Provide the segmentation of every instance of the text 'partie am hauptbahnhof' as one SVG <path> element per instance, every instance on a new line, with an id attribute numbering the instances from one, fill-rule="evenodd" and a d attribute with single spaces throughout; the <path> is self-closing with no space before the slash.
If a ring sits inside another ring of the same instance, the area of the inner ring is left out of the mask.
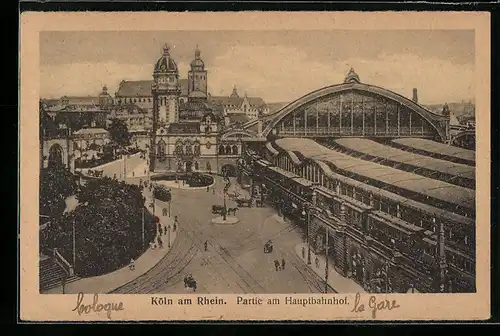
<path id="1" fill-rule="evenodd" d="M 236 300 L 236 305 L 278 305 L 278 304 L 307 306 L 312 305 L 344 305 L 349 304 L 347 296 L 333 296 L 325 297 L 321 296 L 315 297 L 299 297 L 287 296 L 283 298 L 264 298 L 258 297 L 237 296 L 230 300 Z M 157 306 L 168 305 L 190 305 L 195 304 L 203 306 L 223 305 L 227 305 L 227 300 L 216 297 L 211 297 L 199 296 L 193 299 L 191 298 L 180 298 L 174 299 L 162 296 L 153 296 L 151 299 L 151 305 Z"/>

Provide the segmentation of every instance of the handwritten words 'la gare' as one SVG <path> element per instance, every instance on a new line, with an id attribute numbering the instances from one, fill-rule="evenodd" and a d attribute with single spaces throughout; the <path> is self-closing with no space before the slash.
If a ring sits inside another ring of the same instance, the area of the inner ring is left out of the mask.
<path id="1" fill-rule="evenodd" d="M 266 305 L 293 305 L 305 307 L 323 305 L 353 305 L 351 312 L 356 314 L 371 313 L 372 318 L 376 319 L 378 311 L 389 311 L 394 310 L 400 307 L 396 300 L 379 299 L 375 296 L 371 295 L 367 299 L 361 297 L 360 293 L 356 293 L 353 303 L 347 295 L 331 295 L 302 297 L 286 296 L 283 298 L 273 297 L 264 299 L 257 296 L 235 296 L 230 299 L 239 306 Z M 172 299 L 167 296 L 153 296 L 150 301 L 151 305 L 156 306 L 185 305 L 213 306 L 222 305 L 227 305 L 228 302 L 224 299 L 217 297 L 210 297 L 202 296 Z"/>

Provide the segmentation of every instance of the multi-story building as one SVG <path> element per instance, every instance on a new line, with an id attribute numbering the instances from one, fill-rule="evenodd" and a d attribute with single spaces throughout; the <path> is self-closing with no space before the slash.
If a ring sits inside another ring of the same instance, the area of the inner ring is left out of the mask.
<path id="1" fill-rule="evenodd" d="M 55 123 L 70 129 L 76 131 L 84 127 L 90 127 L 105 128 L 113 106 L 113 99 L 107 91 L 107 87 L 104 86 L 101 93 L 97 96 L 64 96 L 59 99 L 42 99 L 42 103 L 47 115 L 53 119 Z"/>
<path id="2" fill-rule="evenodd" d="M 209 95 L 209 101 L 223 106 L 224 112 L 225 115 L 229 115 L 242 114 L 246 115 L 250 119 L 255 119 L 261 116 L 269 113 L 269 108 L 262 98 L 258 97 L 248 97 L 246 93 L 243 97 L 239 96 L 235 85 L 230 96 L 213 96 Z"/>
<path id="3" fill-rule="evenodd" d="M 248 132 L 239 133 L 233 130 L 226 132 L 231 120 L 224 115 L 222 106 L 207 99 L 207 73 L 198 48 L 195 52 L 195 58 L 191 63 L 191 69 L 188 74 L 187 96 L 183 95 L 181 88 L 177 64 L 171 55 L 169 48 L 165 47 L 163 54 L 155 65 L 151 87 L 153 111 L 153 129 L 152 133 L 151 170 L 158 173 L 179 172 L 220 172 L 227 169 L 230 174 L 235 174 L 236 166 L 236 160 L 241 153 L 241 136 L 249 136 Z"/>

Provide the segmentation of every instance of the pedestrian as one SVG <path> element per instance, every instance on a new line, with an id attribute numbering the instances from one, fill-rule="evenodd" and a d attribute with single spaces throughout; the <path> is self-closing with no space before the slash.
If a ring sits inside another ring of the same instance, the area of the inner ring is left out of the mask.
<path id="1" fill-rule="evenodd" d="M 146 169 L 144 169 L 144 175 L 146 175 Z"/>
<path id="2" fill-rule="evenodd" d="M 316 268 L 319 268 L 319 259 L 317 255 L 315 258 L 315 262 Z"/>
<path id="3" fill-rule="evenodd" d="M 164 229 L 163 233 L 164 231 L 164 235 L 167 235 L 167 227 L 165 224 Z"/>
<path id="4" fill-rule="evenodd" d="M 215 191 L 215 187 L 211 190 L 213 191 L 213 195 L 215 195 L 216 189 Z"/>
<path id="5" fill-rule="evenodd" d="M 163 248 L 163 244 L 162 240 L 160 236 L 158 236 L 157 241 L 158 241 L 158 245 L 160 249 Z"/>
<path id="6" fill-rule="evenodd" d="M 275 267 L 276 271 L 279 271 L 280 267 L 280 264 L 278 260 L 274 260 Z"/>
<path id="7" fill-rule="evenodd" d="M 129 269 L 132 271 L 136 270 L 135 269 L 135 262 L 133 258 L 132 257 L 129 265 Z"/>
<path id="8" fill-rule="evenodd" d="M 175 232 L 177 227 L 177 222 L 174 222 L 173 227 L 173 232 Z"/>
<path id="9" fill-rule="evenodd" d="M 151 250 L 152 250 L 156 247 L 154 247 L 154 243 L 150 241 L 149 244 Z"/>
<path id="10" fill-rule="evenodd" d="M 209 187 L 208 185 L 206 191 L 209 192 Z"/>
<path id="11" fill-rule="evenodd" d="M 286 265 L 285 260 L 283 257 L 281 261 L 281 267 L 283 271 L 285 268 L 285 263 Z"/>
<path id="12" fill-rule="evenodd" d="M 135 176 L 135 172 L 133 170 L 132 175 L 133 178 Z"/>
<path id="13" fill-rule="evenodd" d="M 208 249 L 208 241 L 205 241 L 204 246 L 205 251 L 209 250 Z"/>
<path id="14" fill-rule="evenodd" d="M 303 258 L 305 258 L 305 248 L 303 245 L 301 249 L 302 257 Z"/>
<path id="15" fill-rule="evenodd" d="M 163 229 L 161 225 L 160 224 L 158 229 L 159 233 L 159 236 L 162 236 L 163 234 Z"/>

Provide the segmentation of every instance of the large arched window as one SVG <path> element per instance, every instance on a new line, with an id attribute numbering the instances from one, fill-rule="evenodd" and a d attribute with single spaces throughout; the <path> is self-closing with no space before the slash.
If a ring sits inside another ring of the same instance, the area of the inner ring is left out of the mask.
<path id="1" fill-rule="evenodd" d="M 165 156 L 165 152 L 166 144 L 164 140 L 162 139 L 158 142 L 157 147 L 157 154 L 159 157 L 163 157 Z"/>
<path id="2" fill-rule="evenodd" d="M 48 166 L 51 167 L 62 166 L 63 164 L 63 150 L 61 146 L 57 144 L 55 144 L 50 147 L 49 151 Z"/>
<path id="3" fill-rule="evenodd" d="M 176 143 L 175 148 L 175 154 L 178 156 L 183 155 L 183 145 L 181 141 L 179 139 Z"/>
<path id="4" fill-rule="evenodd" d="M 194 155 L 199 156 L 200 154 L 200 143 L 197 141 L 195 141 L 193 147 Z"/>
<path id="5" fill-rule="evenodd" d="M 223 155 L 227 152 L 225 152 L 225 147 L 224 145 L 220 145 L 219 148 L 219 152 L 218 150 L 219 155 Z"/>

